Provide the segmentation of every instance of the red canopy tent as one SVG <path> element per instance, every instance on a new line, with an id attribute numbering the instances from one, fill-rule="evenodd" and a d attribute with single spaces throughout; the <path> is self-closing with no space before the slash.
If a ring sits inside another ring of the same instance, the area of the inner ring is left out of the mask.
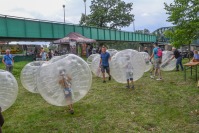
<path id="1" fill-rule="evenodd" d="M 57 40 L 56 40 L 52 43 L 57 44 L 61 44 L 73 42 L 75 41 L 77 43 L 95 43 L 96 41 L 97 40 L 87 38 L 80 34 L 75 32 L 72 32 L 70 33 L 65 37 L 61 39 Z"/>

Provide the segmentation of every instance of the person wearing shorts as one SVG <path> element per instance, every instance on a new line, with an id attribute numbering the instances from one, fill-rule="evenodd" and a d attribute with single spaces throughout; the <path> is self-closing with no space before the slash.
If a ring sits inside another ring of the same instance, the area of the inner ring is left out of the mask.
<path id="1" fill-rule="evenodd" d="M 6 66 L 6 70 L 10 72 L 11 74 L 13 69 L 13 64 L 14 62 L 12 54 L 10 54 L 10 50 L 8 48 L 6 51 L 6 55 L 4 55 L 2 61 L 5 65 Z"/>
<path id="2" fill-rule="evenodd" d="M 104 46 L 102 46 L 101 53 L 100 64 L 99 65 L 101 68 L 101 70 L 103 78 L 103 83 L 106 83 L 105 76 L 105 70 L 106 72 L 109 76 L 109 80 L 111 80 L 110 70 L 109 66 L 109 62 L 111 59 L 110 55 L 107 51 L 106 53 L 106 47 Z"/>
<path id="3" fill-rule="evenodd" d="M 61 70 L 60 73 L 61 80 L 60 78 L 59 83 L 62 87 L 64 92 L 64 95 L 69 108 L 69 112 L 72 114 L 74 114 L 74 112 L 72 102 L 72 95 L 71 86 L 71 82 L 72 78 L 70 76 L 66 75 L 66 74 L 65 70 Z"/>
<path id="4" fill-rule="evenodd" d="M 131 62 L 130 61 L 130 56 L 127 56 L 127 59 L 125 60 L 127 60 L 125 68 L 126 68 L 126 74 L 127 84 L 126 88 L 130 88 L 134 89 L 133 75 L 133 67 Z"/>
<path id="5" fill-rule="evenodd" d="M 158 55 L 158 51 L 159 47 L 158 48 L 158 43 L 155 43 L 154 46 L 153 52 L 150 58 L 150 61 L 153 57 L 154 59 L 154 64 L 153 62 L 154 68 L 154 75 L 149 76 L 153 79 L 157 76 L 160 77 L 155 80 L 162 80 L 162 74 L 161 76 L 160 66 L 162 58 L 163 57 L 159 57 Z"/>

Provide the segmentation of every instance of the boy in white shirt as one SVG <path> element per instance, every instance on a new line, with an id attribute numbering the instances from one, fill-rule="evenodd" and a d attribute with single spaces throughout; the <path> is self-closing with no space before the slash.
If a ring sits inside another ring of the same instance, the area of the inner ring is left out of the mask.
<path id="1" fill-rule="evenodd" d="M 125 87 L 130 88 L 134 89 L 133 75 L 133 68 L 132 64 L 130 60 L 130 56 L 128 54 L 126 57 L 126 61 L 127 61 L 125 66 L 126 70 L 126 72 L 127 86 Z M 131 88 L 130 86 L 131 83 Z"/>

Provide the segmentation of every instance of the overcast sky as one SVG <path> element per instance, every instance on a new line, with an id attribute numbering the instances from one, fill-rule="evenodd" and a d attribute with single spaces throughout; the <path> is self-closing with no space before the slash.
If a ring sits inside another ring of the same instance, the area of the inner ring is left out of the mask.
<path id="1" fill-rule="evenodd" d="M 32 18 L 37 19 L 50 20 L 54 21 L 63 22 L 64 21 L 63 16 L 63 4 L 65 4 L 66 16 L 66 22 L 71 23 L 78 24 L 81 16 L 81 13 L 84 13 L 84 4 L 83 0 L 0 0 L 0 14 L 7 15 L 22 17 Z M 171 26 L 171 24 L 167 22 L 166 22 L 168 15 L 167 17 L 166 12 L 164 9 L 164 2 L 170 3 L 174 1 L 172 0 L 123 0 L 126 2 L 133 2 L 133 8 L 132 12 L 135 16 L 135 29 L 138 30 L 142 30 L 145 28 L 149 29 L 151 33 L 152 32 L 157 29 L 161 27 Z M 89 7 L 91 3 L 91 0 L 87 0 L 87 14 L 91 13 Z M 129 27 L 123 28 L 123 30 L 128 31 L 133 31 L 133 25 L 132 23 Z"/>

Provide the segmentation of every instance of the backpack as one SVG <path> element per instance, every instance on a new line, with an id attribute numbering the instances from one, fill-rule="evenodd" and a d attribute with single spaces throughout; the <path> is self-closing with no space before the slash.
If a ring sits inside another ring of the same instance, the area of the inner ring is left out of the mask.
<path id="1" fill-rule="evenodd" d="M 157 56 L 160 57 L 162 57 L 162 52 L 161 48 L 158 48 Z"/>

